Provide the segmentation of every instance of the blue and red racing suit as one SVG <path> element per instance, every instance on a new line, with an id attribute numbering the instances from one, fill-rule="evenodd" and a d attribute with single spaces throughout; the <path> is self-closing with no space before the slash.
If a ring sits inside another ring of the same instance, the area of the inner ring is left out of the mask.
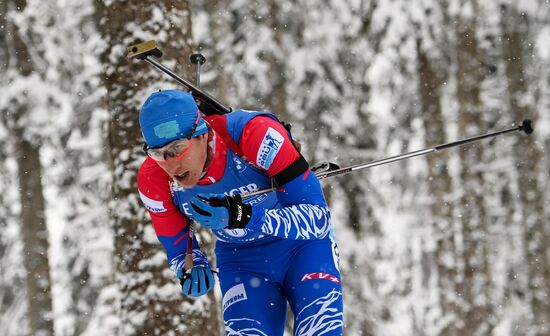
<path id="1" fill-rule="evenodd" d="M 343 309 L 341 283 L 336 244 L 330 222 L 330 215 L 317 177 L 308 169 L 280 187 L 277 191 L 248 198 L 244 201 L 253 206 L 254 217 L 261 216 L 255 228 L 212 230 L 217 238 L 216 253 L 223 304 L 224 323 L 227 335 L 283 335 L 288 301 L 295 316 L 294 327 L 296 335 L 342 335 Z M 138 173 L 138 187 L 141 198 L 151 216 L 157 236 L 166 250 L 170 267 L 175 273 L 183 267 L 187 246 L 188 223 L 192 216 L 189 210 L 189 201 L 199 193 L 236 195 L 272 186 L 272 179 L 302 157 L 295 148 L 286 129 L 272 114 L 239 110 L 225 115 L 227 133 L 242 151 L 243 158 L 233 152 L 216 132 L 210 133 L 209 144 L 213 152 L 212 161 L 206 173 L 195 187 L 188 189 L 181 188 L 151 157 L 145 160 Z M 192 239 L 192 252 L 195 265 L 210 265 L 197 241 Z"/>

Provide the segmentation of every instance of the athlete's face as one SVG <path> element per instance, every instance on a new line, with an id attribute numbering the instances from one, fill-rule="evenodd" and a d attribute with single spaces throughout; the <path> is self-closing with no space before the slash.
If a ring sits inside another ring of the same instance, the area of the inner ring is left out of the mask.
<path id="1" fill-rule="evenodd" d="M 208 134 L 204 134 L 195 138 L 191 138 L 191 146 L 182 156 L 166 157 L 166 160 L 162 161 L 157 161 L 158 165 L 165 171 L 184 188 L 190 188 L 196 185 L 204 168 L 207 156 L 207 150 Z"/>

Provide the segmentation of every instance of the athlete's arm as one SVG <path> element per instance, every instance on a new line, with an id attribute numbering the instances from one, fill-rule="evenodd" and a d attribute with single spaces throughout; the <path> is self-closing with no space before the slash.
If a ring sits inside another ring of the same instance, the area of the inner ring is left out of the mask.
<path id="1" fill-rule="evenodd" d="M 170 190 L 170 177 L 151 158 L 147 158 L 138 171 L 137 182 L 140 197 L 151 217 L 156 235 L 166 251 L 170 268 L 175 274 L 178 274 L 178 270 L 182 269 L 185 261 L 185 256 L 187 252 L 189 224 L 188 219 L 182 214 L 173 202 Z M 206 256 L 202 251 L 194 235 L 192 241 L 192 253 L 195 266 L 209 266 Z"/>
<path id="2" fill-rule="evenodd" d="M 259 116 L 252 119 L 245 127 L 239 144 L 248 160 L 260 168 L 265 170 L 270 177 L 275 177 L 275 181 L 283 181 L 276 193 L 282 208 L 265 210 L 257 207 L 253 207 L 252 216 L 247 226 L 252 229 L 256 228 L 267 234 L 288 239 L 316 239 L 325 237 L 330 231 L 330 213 L 326 204 L 319 181 L 315 175 L 309 169 L 303 158 L 293 145 L 286 129 L 278 122 L 267 116 Z"/>

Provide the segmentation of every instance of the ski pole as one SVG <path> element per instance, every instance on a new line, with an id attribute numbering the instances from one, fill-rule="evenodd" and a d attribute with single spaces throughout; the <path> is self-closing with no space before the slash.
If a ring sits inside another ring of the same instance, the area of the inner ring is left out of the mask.
<path id="1" fill-rule="evenodd" d="M 196 86 L 179 76 L 156 60 L 150 57 L 152 56 L 158 58 L 162 57 L 162 51 L 157 46 L 154 40 L 148 41 L 129 46 L 127 49 L 127 58 L 136 58 L 147 62 L 171 77 L 181 84 L 186 87 L 193 96 L 197 102 L 201 111 L 206 115 L 219 114 L 225 114 L 231 112 L 231 108 L 226 107 L 214 98 Z M 200 62 L 199 58 L 196 62 Z"/>
<path id="2" fill-rule="evenodd" d="M 190 274 L 194 264 L 192 252 L 192 241 L 194 233 L 193 222 L 189 222 L 188 234 L 188 238 L 186 247 L 187 249 L 186 255 L 184 261 L 184 268 L 186 275 L 188 272 L 190 276 Z"/>
<path id="3" fill-rule="evenodd" d="M 187 270 L 185 275 L 189 278 L 194 264 L 192 253 L 192 240 L 194 233 L 194 221 L 190 221 L 189 223 L 187 247 L 187 252 L 185 258 L 184 269 Z M 196 76 L 196 87 L 199 88 L 200 86 L 200 66 L 205 63 L 206 59 L 201 53 L 195 53 L 190 56 L 190 60 L 193 64 L 197 65 Z"/>
<path id="4" fill-rule="evenodd" d="M 206 58 L 200 53 L 195 53 L 190 56 L 190 61 L 197 66 L 196 69 L 196 84 L 197 88 L 200 88 L 200 67 L 206 62 Z"/>
<path id="5" fill-rule="evenodd" d="M 369 168 L 386 164 L 418 156 L 429 154 L 437 151 L 444 150 L 449 148 L 461 146 L 484 139 L 490 138 L 509 133 L 518 131 L 522 131 L 530 135 L 533 131 L 531 120 L 523 120 L 522 124 L 519 126 L 481 135 L 476 136 L 465 139 L 452 142 L 418 150 L 407 153 L 394 156 L 387 158 L 343 168 L 339 168 L 335 165 L 325 167 L 314 173 L 320 181 L 321 180 L 326 178 L 345 174 L 362 169 Z M 242 198 L 246 198 L 273 191 L 274 191 L 278 188 L 272 187 L 240 195 Z"/>

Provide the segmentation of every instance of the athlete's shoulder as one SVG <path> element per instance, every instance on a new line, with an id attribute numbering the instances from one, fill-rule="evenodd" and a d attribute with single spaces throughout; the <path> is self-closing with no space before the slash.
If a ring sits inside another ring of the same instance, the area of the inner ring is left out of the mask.
<path id="1" fill-rule="evenodd" d="M 261 120 L 271 120 L 276 123 L 279 123 L 277 117 L 272 113 L 268 111 L 257 111 L 243 110 L 241 109 L 227 115 L 228 122 L 233 122 L 243 126 L 248 124 L 254 120 L 259 118 Z"/>
<path id="2" fill-rule="evenodd" d="M 138 179 L 142 178 L 146 178 L 150 177 L 153 178 L 170 179 L 169 175 L 157 164 L 156 161 L 149 157 L 147 157 L 141 165 L 138 171 Z"/>
<path id="3" fill-rule="evenodd" d="M 286 130 L 285 129 L 281 122 L 271 113 L 268 112 L 264 113 L 255 115 L 247 122 L 245 127 L 251 128 L 260 127 L 264 128 L 269 127 L 276 128 L 282 131 Z"/>
<path id="4" fill-rule="evenodd" d="M 272 176 L 276 174 L 291 164 L 300 156 L 295 148 L 285 127 L 276 119 L 268 115 L 258 115 L 251 119 L 244 127 L 240 142 L 246 157 L 259 167 L 267 171 Z"/>
<path id="5" fill-rule="evenodd" d="M 142 164 L 138 171 L 137 178 L 137 185 L 140 197 L 145 207 L 148 211 L 151 217 L 156 234 L 160 237 L 173 237 L 181 233 L 183 229 L 187 224 L 187 219 L 179 210 L 173 201 L 171 187 L 171 179 L 167 173 L 152 159 L 148 157 Z M 165 245 L 166 249 L 170 248 Z"/>
<path id="6" fill-rule="evenodd" d="M 138 171 L 137 178 L 137 185 L 140 192 L 142 194 L 155 199 L 160 199 L 171 198 L 170 185 L 171 178 L 154 160 L 148 157 L 142 164 Z"/>

